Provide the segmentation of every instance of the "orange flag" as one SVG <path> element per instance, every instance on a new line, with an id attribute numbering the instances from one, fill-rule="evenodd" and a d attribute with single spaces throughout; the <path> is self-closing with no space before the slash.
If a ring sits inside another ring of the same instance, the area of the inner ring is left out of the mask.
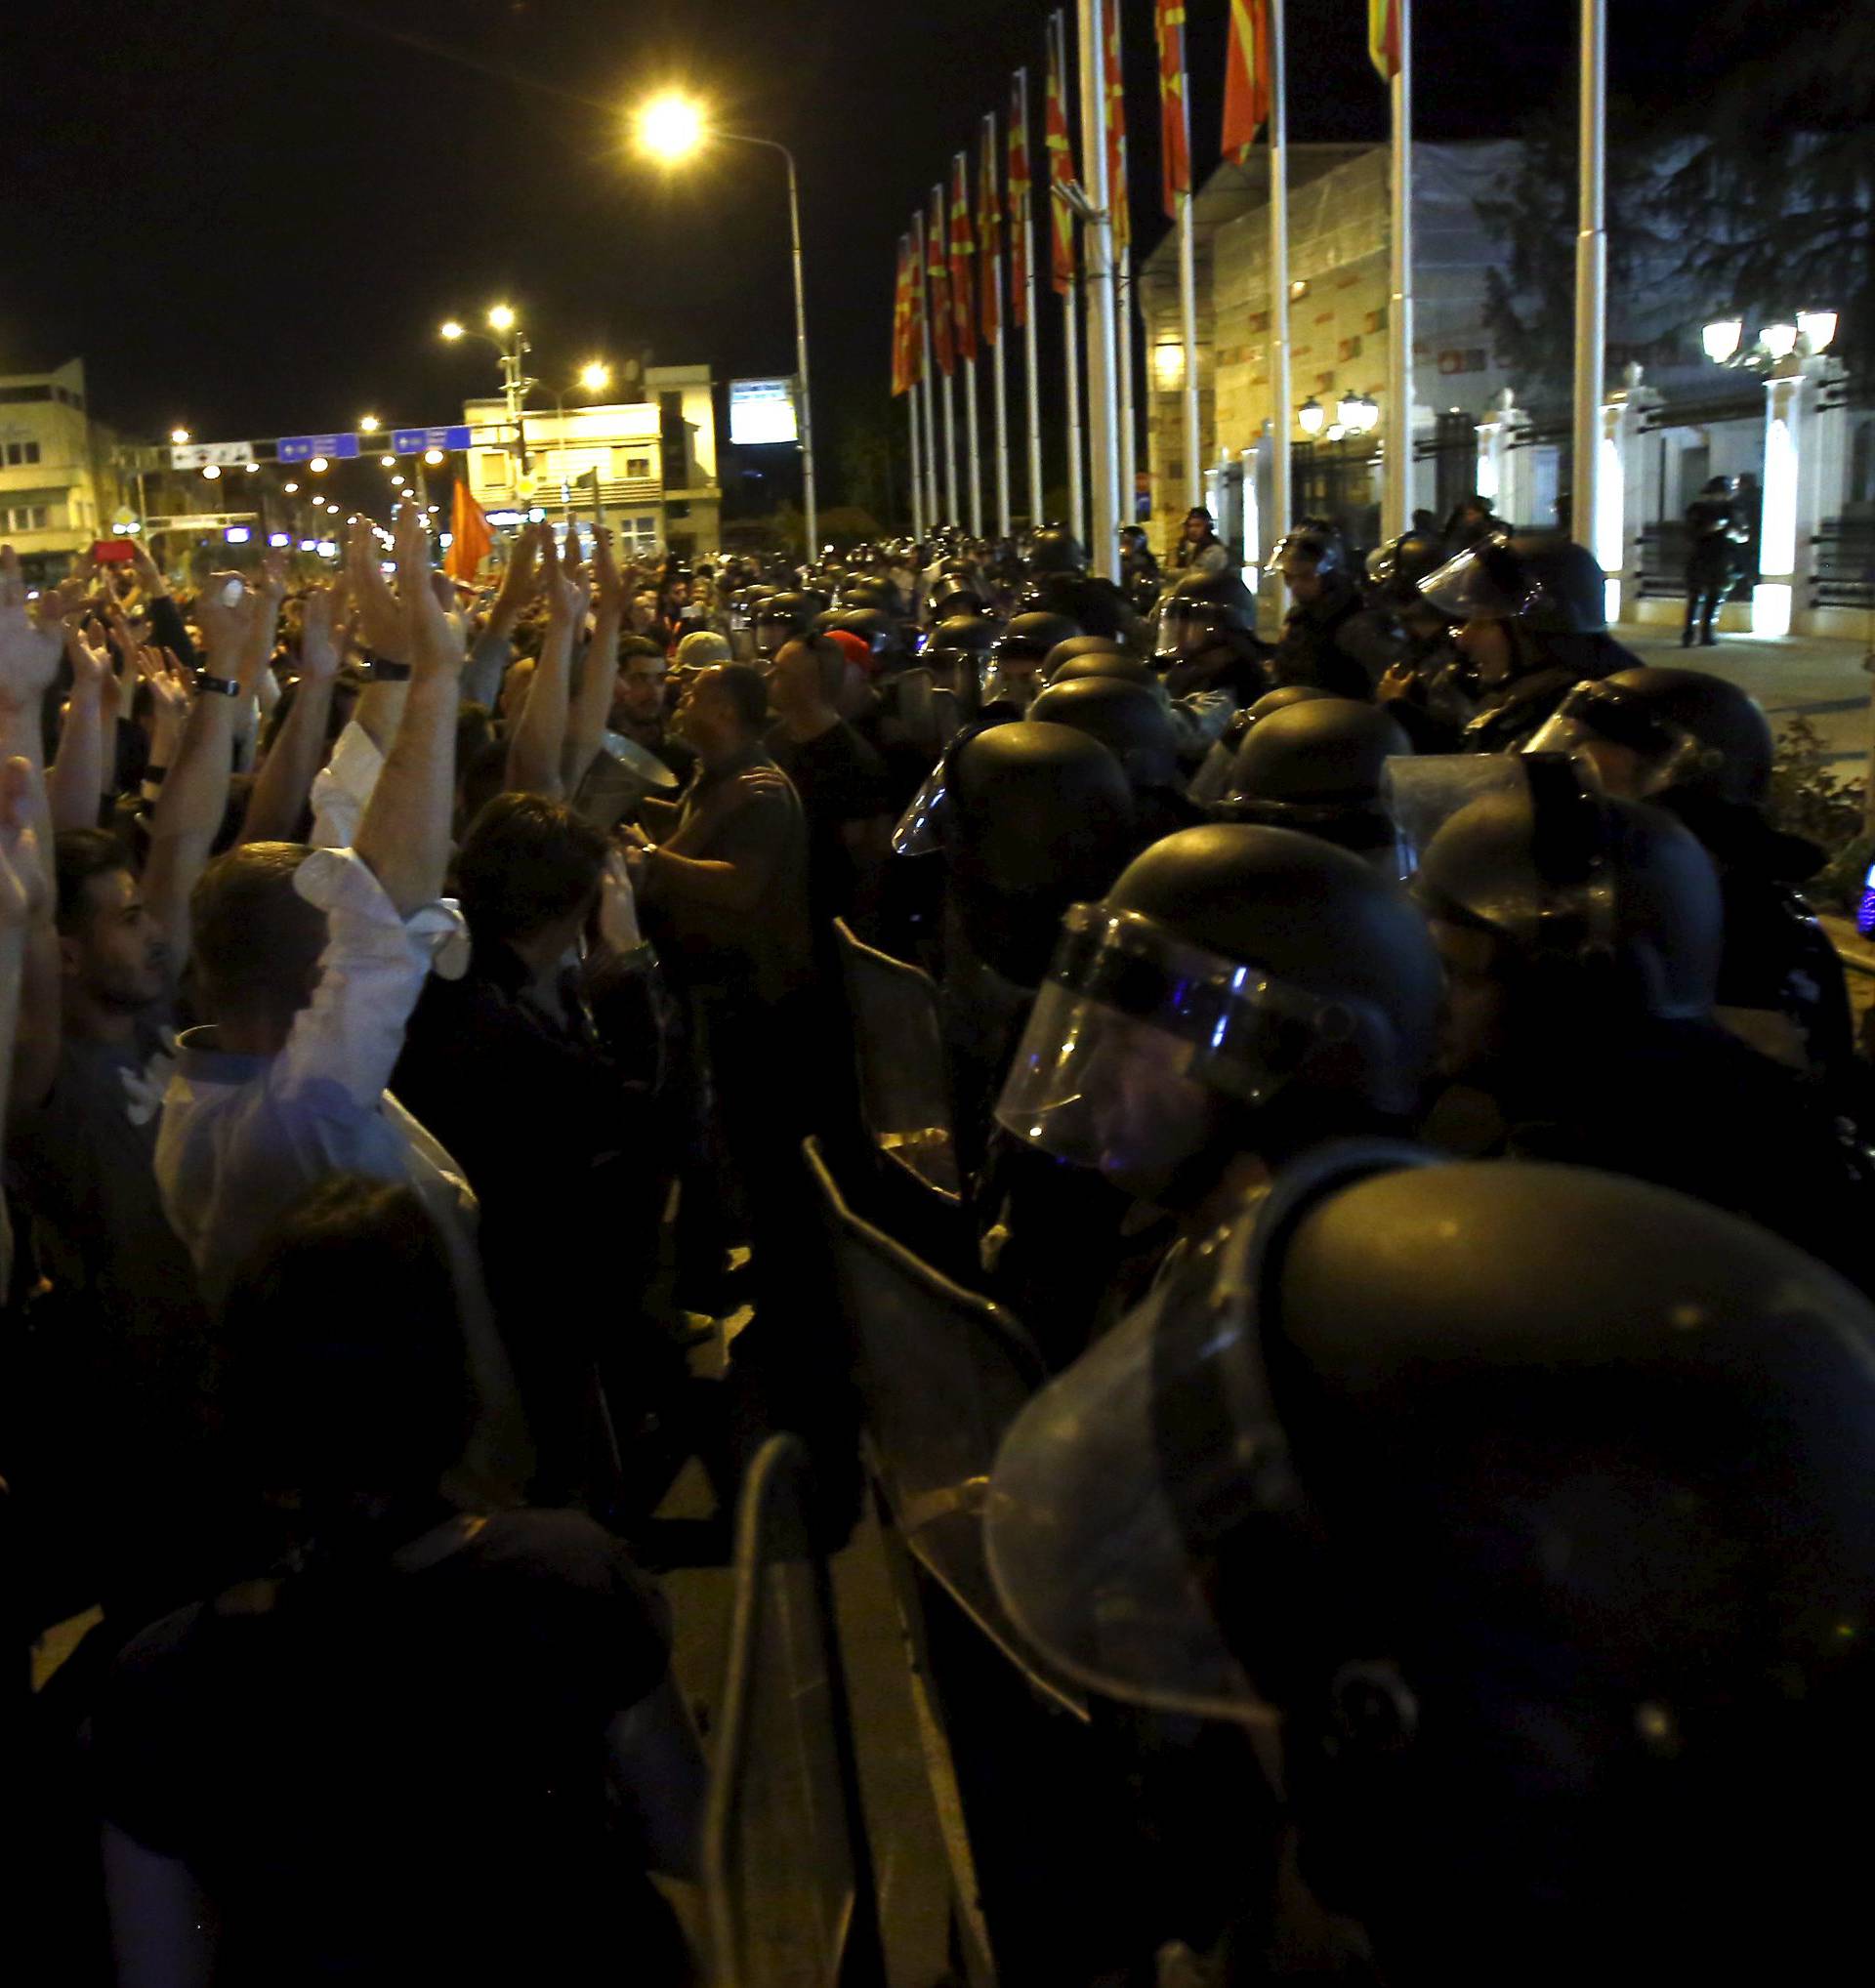
<path id="1" fill-rule="evenodd" d="M 1381 76 L 1390 81 L 1400 69 L 1400 43 L 1399 0 L 1369 0 L 1369 56 Z"/>
<path id="2" fill-rule="evenodd" d="M 1270 115 L 1270 26 L 1267 0 L 1231 0 L 1228 54 L 1222 152 L 1239 164 L 1246 160 L 1257 134 Z"/>
<path id="3" fill-rule="evenodd" d="M 966 153 L 954 154 L 951 179 L 950 229 L 949 245 L 952 310 L 954 321 L 954 343 L 957 356 L 965 362 L 973 361 L 977 356 L 976 303 L 972 265 L 975 249 L 969 193 Z"/>
<path id="4" fill-rule="evenodd" d="M 1001 301 L 999 291 L 1002 220 L 997 179 L 997 137 L 995 113 L 985 113 L 981 126 L 979 185 L 979 249 L 980 331 L 986 346 L 1000 341 Z"/>
<path id="5" fill-rule="evenodd" d="M 909 315 L 908 261 L 909 253 L 908 237 L 901 235 L 898 245 L 893 315 L 891 357 L 892 397 L 901 396 L 909 387 L 907 338 Z"/>
<path id="6" fill-rule="evenodd" d="M 932 190 L 929 227 L 927 233 L 930 322 L 936 360 L 939 372 L 947 378 L 953 371 L 952 313 L 945 247 L 943 188 L 936 186 Z"/>
<path id="7" fill-rule="evenodd" d="M 1163 206 L 1168 218 L 1177 218 L 1177 195 L 1190 192 L 1191 183 L 1185 46 L 1186 10 L 1182 0 L 1156 0 L 1155 22 L 1158 49 L 1161 118 L 1161 167 Z"/>
<path id="8" fill-rule="evenodd" d="M 1011 243 L 1011 321 L 1018 330 L 1025 327 L 1027 320 L 1029 278 L 1027 223 L 1031 190 L 1027 140 L 1026 68 L 1016 70 L 1012 80 L 1008 144 L 1008 195 Z"/>
<path id="9" fill-rule="evenodd" d="M 1130 250 L 1130 201 L 1119 7 L 1112 7 L 1106 32 L 1104 82 L 1106 95 L 1108 205 L 1111 218 L 1113 255 L 1118 259 Z"/>
<path id="10" fill-rule="evenodd" d="M 1073 182 L 1075 173 L 1065 108 L 1065 29 L 1063 14 L 1059 11 L 1050 18 L 1049 58 L 1046 85 L 1045 130 L 1051 195 L 1049 202 L 1052 238 L 1052 287 L 1062 295 L 1069 290 L 1077 269 L 1072 210 L 1052 191 L 1056 186 Z"/>
<path id="11" fill-rule="evenodd" d="M 908 384 L 917 385 L 925 378 L 926 352 L 926 313 L 924 226 L 922 213 L 914 212 L 911 223 L 908 262 L 908 317 L 906 329 L 908 362 Z"/>
<path id="12" fill-rule="evenodd" d="M 477 580 L 483 562 L 493 548 L 492 534 L 483 511 L 469 490 L 465 467 L 455 475 L 451 512 L 451 543 L 445 554 L 442 570 L 449 578 L 470 584 Z"/>

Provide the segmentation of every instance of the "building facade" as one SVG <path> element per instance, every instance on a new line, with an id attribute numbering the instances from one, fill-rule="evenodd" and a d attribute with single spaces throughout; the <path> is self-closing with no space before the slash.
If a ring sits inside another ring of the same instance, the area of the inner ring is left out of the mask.
<path id="1" fill-rule="evenodd" d="M 89 416 L 83 360 L 71 359 L 53 371 L 0 376 L 0 538 L 16 547 L 28 581 L 38 585 L 64 577 L 73 557 L 109 532 L 111 517 L 120 500 L 114 461 L 115 436 Z"/>
<path id="2" fill-rule="evenodd" d="M 474 439 L 466 460 L 472 493 L 497 525 L 513 526 L 532 516 L 554 518 L 569 507 L 590 518 L 597 503 L 625 556 L 646 558 L 665 549 L 688 558 L 714 553 L 719 547 L 721 506 L 713 383 L 708 366 L 649 367 L 645 374 L 645 399 L 628 402 L 523 410 L 520 453 L 505 402 L 498 397 L 470 400 L 463 411 Z"/>

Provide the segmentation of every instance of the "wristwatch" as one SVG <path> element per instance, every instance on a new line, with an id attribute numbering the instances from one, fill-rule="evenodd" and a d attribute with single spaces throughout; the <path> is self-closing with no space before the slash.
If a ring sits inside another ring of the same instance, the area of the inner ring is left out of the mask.
<path id="1" fill-rule="evenodd" d="M 240 685 L 236 680 L 218 677 L 203 669 L 198 669 L 194 678 L 194 686 L 198 693 L 218 693 L 233 697 L 240 695 Z"/>
<path id="2" fill-rule="evenodd" d="M 364 673 L 369 681 L 383 683 L 397 683 L 409 681 L 412 674 L 411 664 L 396 661 L 373 654 L 367 654 L 364 664 Z"/>

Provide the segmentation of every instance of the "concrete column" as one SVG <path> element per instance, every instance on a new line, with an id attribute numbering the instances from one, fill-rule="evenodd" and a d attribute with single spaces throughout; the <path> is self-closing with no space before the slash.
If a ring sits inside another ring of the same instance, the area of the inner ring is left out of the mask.
<path id="1" fill-rule="evenodd" d="M 1763 476 L 1763 512 L 1759 557 L 1760 576 L 1752 597 L 1752 633 L 1761 636 L 1785 636 L 1791 631 L 1800 574 L 1810 559 L 1809 536 L 1814 527 L 1803 518 L 1802 450 L 1806 379 L 1802 362 L 1794 356 L 1779 361 L 1766 381 L 1766 435 Z"/>
<path id="2" fill-rule="evenodd" d="M 1590 542 L 1606 576 L 1606 612 L 1610 624 L 1634 616 L 1639 595 L 1641 520 L 1646 517 L 1642 424 L 1646 410 L 1659 402 L 1658 393 L 1642 385 L 1643 367 L 1631 362 L 1625 369 L 1622 387 L 1612 393 L 1604 407 L 1601 473 L 1597 485 L 1598 516 Z"/>
<path id="3" fill-rule="evenodd" d="M 1514 390 L 1506 387 L 1488 413 L 1478 424 L 1478 461 L 1475 487 L 1491 505 L 1496 514 L 1514 523 L 1530 521 L 1520 517 L 1520 468 L 1517 454 L 1510 446 L 1511 433 L 1528 418 L 1516 405 Z"/>

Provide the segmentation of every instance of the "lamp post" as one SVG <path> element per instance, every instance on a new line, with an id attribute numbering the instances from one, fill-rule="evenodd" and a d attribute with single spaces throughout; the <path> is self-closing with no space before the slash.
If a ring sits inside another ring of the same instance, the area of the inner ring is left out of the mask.
<path id="1" fill-rule="evenodd" d="M 452 344 L 471 337 L 495 349 L 502 367 L 503 394 L 514 435 L 510 449 L 515 461 L 517 492 L 525 467 L 524 416 L 522 410 L 526 392 L 539 383 L 526 376 L 523 366 L 530 348 L 514 309 L 502 303 L 486 312 L 486 322 L 496 337 L 471 330 L 453 317 L 439 327 L 440 338 Z"/>
<path id="2" fill-rule="evenodd" d="M 562 523 L 570 528 L 570 489 L 566 472 L 566 447 L 564 428 L 564 396 L 561 390 L 555 389 L 559 473 L 562 509 Z M 602 392 L 611 383 L 611 369 L 605 362 L 596 359 L 588 362 L 582 369 L 575 384 L 583 391 L 591 394 Z"/>
<path id="3" fill-rule="evenodd" d="M 804 513 L 807 559 L 812 560 L 817 540 L 817 516 L 812 422 L 803 256 L 796 163 L 790 149 L 774 141 L 726 130 L 709 122 L 703 106 L 674 91 L 652 98 L 636 112 L 636 133 L 639 151 L 672 166 L 680 163 L 711 140 L 755 145 L 779 154 L 785 164 L 791 228 L 796 334 L 800 437 L 803 455 Z"/>

